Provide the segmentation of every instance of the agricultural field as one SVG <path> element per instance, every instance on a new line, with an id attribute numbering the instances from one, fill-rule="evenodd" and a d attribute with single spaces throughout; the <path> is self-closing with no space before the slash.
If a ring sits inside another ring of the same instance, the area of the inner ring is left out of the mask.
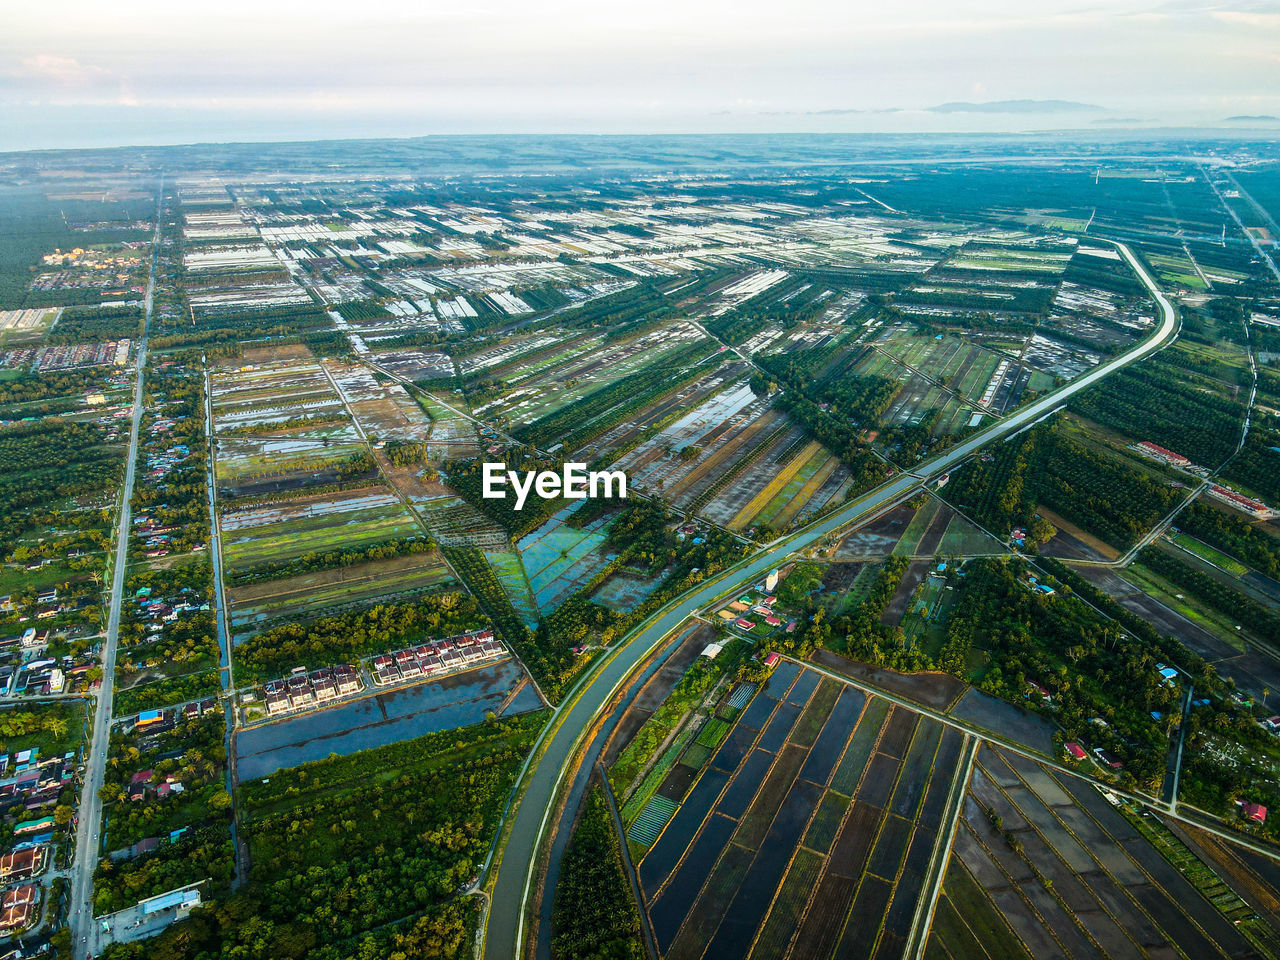
<path id="1" fill-rule="evenodd" d="M 421 553 L 364 562 L 248 584 L 227 590 L 231 625 L 238 630 L 256 629 L 277 620 L 314 616 L 320 611 L 337 610 L 383 598 L 398 599 L 451 583 L 452 577 L 438 551 Z"/>
<path id="2" fill-rule="evenodd" d="M 711 397 L 614 463 L 614 468 L 625 470 L 632 484 L 650 495 L 661 496 L 679 508 L 696 512 L 703 518 L 736 531 L 766 526 L 780 531 L 815 516 L 826 507 L 841 502 L 851 483 L 848 469 L 818 442 L 806 438 L 801 428 L 756 395 L 744 383 Z"/>
<path id="3" fill-rule="evenodd" d="M 229 571 L 233 576 L 270 564 L 282 564 L 309 554 L 364 547 L 395 539 L 421 535 L 415 519 L 395 496 L 381 488 L 367 487 L 344 491 L 339 495 L 299 497 L 279 503 L 224 512 L 220 521 Z"/>
<path id="4" fill-rule="evenodd" d="M 985 746 L 974 770 L 931 938 L 930 950 L 944 957 L 1004 956 L 1161 956 L 1234 957 L 1274 955 L 1280 941 L 1273 929 L 1157 818 L 1099 790 L 1081 778 L 1065 775 L 1019 756 Z"/>
<path id="5" fill-rule="evenodd" d="M 643 956 L 647 937 L 663 958 L 1277 957 L 1280 649 L 1280 288 L 1275 279 L 1276 151 L 1239 135 L 1002 137 L 475 138 L 149 148 L 0 158 L 0 694 L 9 721 L 1 787 L 30 781 L 28 746 L 43 749 L 48 812 L 21 790 L 7 807 L 5 853 L 55 819 L 56 887 L 82 951 L 112 959 L 413 957 L 501 953 L 530 817 L 552 831 L 524 931 L 529 953 L 557 960 Z M 483 495 L 484 463 L 530 471 L 577 465 L 626 473 L 627 502 L 538 493 L 521 507 Z M 110 563 L 139 358 L 147 362 L 125 555 Z M 1106 381 L 1050 401 L 1020 428 L 935 472 L 930 460 L 1097 370 Z M 153 921 L 159 943 L 129 924 L 140 900 L 197 882 L 205 905 Z M 1177 335 L 1137 362 L 1112 365 L 1156 332 L 1161 309 L 1144 269 L 1177 310 Z M 553 703 L 575 719 L 549 731 L 518 790 L 516 781 Z M 82 761 L 105 785 L 72 802 Z M 543 787 L 563 772 L 564 807 L 543 806 Z M 73 823 L 98 848 L 65 856 Z M 590 729 L 584 753 L 563 738 Z"/>
<path id="6" fill-rule="evenodd" d="M 719 712 L 708 720 L 631 824 L 628 837 L 635 852 L 646 908 L 664 957 L 825 957 L 900 953 L 911 928 L 954 779 L 961 771 L 962 736 L 902 708 L 788 663 L 778 666 L 762 690 L 744 704 L 729 696 Z"/>

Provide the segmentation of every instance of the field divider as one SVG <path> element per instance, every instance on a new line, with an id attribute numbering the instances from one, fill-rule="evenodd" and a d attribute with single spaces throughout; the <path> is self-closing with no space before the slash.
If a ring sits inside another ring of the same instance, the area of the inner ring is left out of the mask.
<path id="1" fill-rule="evenodd" d="M 946 820 L 938 834 L 927 870 L 923 895 L 918 903 L 903 953 L 903 960 L 919 960 L 923 957 L 949 861 L 977 751 L 982 741 L 965 733 L 963 752 L 949 791 L 946 807 Z"/>

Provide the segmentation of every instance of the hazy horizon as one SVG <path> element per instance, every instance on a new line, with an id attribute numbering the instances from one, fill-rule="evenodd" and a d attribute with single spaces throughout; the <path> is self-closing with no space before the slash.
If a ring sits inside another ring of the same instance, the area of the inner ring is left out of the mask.
<path id="1" fill-rule="evenodd" d="M 458 134 L 1010 132 L 1152 126 L 1216 126 L 1234 116 L 1280 116 L 1280 3 L 1261 0 L 1138 3 L 1122 8 L 1057 0 L 1031 13 L 1006 0 L 970 4 L 964 13 L 934 0 L 854 10 L 823 0 L 803 0 L 793 5 L 660 2 L 624 12 L 572 0 L 523 5 L 501 0 L 466 11 L 396 2 L 357 8 L 333 3 L 260 5 L 237 0 L 198 16 L 153 0 L 107 6 L 74 0 L 54 7 L 26 6 L 13 12 L 0 51 L 0 151 L 222 141 L 338 139 Z M 939 113 L 939 105 L 1022 100 L 1078 102 L 1087 108 Z"/>

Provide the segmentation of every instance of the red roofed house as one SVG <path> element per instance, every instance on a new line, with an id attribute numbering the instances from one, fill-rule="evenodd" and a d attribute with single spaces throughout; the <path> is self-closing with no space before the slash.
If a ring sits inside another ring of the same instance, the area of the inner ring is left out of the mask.
<path id="1" fill-rule="evenodd" d="M 13 930 L 28 925 L 33 918 L 34 908 L 38 895 L 38 888 L 33 884 L 28 884 L 6 891 L 0 899 L 0 930 Z"/>
<path id="2" fill-rule="evenodd" d="M 1242 812 L 1245 817 L 1250 820 L 1260 824 L 1265 823 L 1267 815 L 1267 808 L 1261 804 L 1248 802 L 1242 804 Z"/>
<path id="3" fill-rule="evenodd" d="M 48 856 L 48 847 L 39 845 L 10 853 L 0 858 L 0 883 L 24 881 L 40 874 L 46 868 Z"/>
<path id="4" fill-rule="evenodd" d="M 1064 746 L 1071 758 L 1077 760 L 1082 760 L 1086 759 L 1087 755 L 1084 749 L 1077 742 L 1067 742 Z"/>

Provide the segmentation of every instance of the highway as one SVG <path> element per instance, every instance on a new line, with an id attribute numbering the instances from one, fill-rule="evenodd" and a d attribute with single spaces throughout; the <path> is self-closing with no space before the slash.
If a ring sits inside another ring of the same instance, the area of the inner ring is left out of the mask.
<path id="1" fill-rule="evenodd" d="M 101 791 L 109 746 L 117 642 L 128 561 L 128 550 L 131 521 L 131 504 L 141 427 L 148 332 L 151 318 L 162 215 L 163 177 L 157 195 L 156 222 L 145 302 L 144 330 L 137 351 L 137 371 L 130 434 L 116 535 L 108 619 L 102 654 L 102 680 L 98 694 L 90 741 L 86 746 L 86 764 L 78 813 L 74 860 L 71 867 L 68 921 L 75 960 L 94 955 L 98 931 L 93 919 L 93 876 L 98 860 L 102 814 Z"/>
<path id="2" fill-rule="evenodd" d="M 1129 351 L 1108 360 L 1072 382 L 1013 413 L 916 468 L 912 474 L 900 474 L 832 514 L 771 543 L 721 575 L 677 597 L 625 637 L 565 696 L 535 747 L 535 759 L 527 767 L 520 787 L 524 792 L 514 811 L 510 832 L 492 880 L 491 908 L 486 919 L 484 953 L 486 960 L 512 960 L 523 956 L 525 945 L 525 916 L 537 884 L 538 855 L 560 790 L 583 737 L 630 674 L 690 615 L 721 597 L 763 577 L 792 554 L 852 524 L 865 521 L 956 466 L 987 445 L 1018 432 L 1059 409 L 1070 397 L 1123 367 L 1162 349 L 1175 335 L 1178 327 L 1175 309 L 1126 245 L 1114 244 L 1155 300 L 1161 314 L 1152 334 Z"/>

